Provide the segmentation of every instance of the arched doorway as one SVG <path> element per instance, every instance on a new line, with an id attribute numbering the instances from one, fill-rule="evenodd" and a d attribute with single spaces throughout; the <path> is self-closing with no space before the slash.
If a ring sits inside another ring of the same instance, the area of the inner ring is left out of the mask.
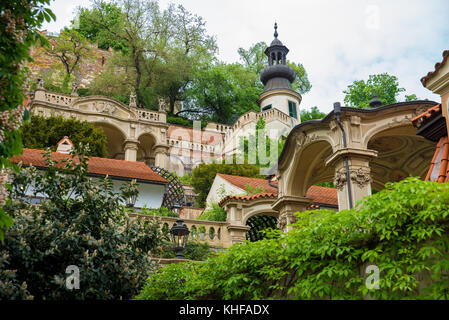
<path id="1" fill-rule="evenodd" d="M 266 234 L 263 230 L 270 229 L 277 229 L 278 218 L 274 216 L 260 215 L 250 217 L 245 224 L 251 228 L 246 234 L 246 239 L 252 242 L 258 241 L 266 238 Z"/>

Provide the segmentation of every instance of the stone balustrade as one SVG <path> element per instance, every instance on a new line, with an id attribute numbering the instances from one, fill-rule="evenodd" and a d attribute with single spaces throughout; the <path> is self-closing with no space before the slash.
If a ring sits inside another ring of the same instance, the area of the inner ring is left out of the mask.
<path id="1" fill-rule="evenodd" d="M 159 112 L 147 109 L 145 109 L 133 108 L 134 112 L 138 115 L 139 120 L 155 122 L 160 122 L 165 123 L 166 121 L 166 114 L 163 112 Z"/>
<path id="2" fill-rule="evenodd" d="M 224 222 L 210 221 L 191 219 L 183 219 L 185 224 L 190 231 L 189 239 L 194 239 L 203 242 L 207 242 L 211 247 L 220 248 L 228 248 L 231 244 L 231 238 L 228 230 L 229 222 Z M 165 217 L 146 215 L 133 213 L 128 215 L 133 218 L 156 219 L 161 223 L 161 226 L 170 229 L 174 225 L 175 225 L 178 218 L 172 217 Z"/>
<path id="3" fill-rule="evenodd" d="M 43 94 L 39 95 L 34 99 L 37 100 L 36 98 L 39 97 L 44 101 L 52 104 L 56 104 L 61 106 L 68 107 L 73 103 L 76 98 L 76 97 L 68 95 L 56 93 L 48 92 L 44 91 Z"/>

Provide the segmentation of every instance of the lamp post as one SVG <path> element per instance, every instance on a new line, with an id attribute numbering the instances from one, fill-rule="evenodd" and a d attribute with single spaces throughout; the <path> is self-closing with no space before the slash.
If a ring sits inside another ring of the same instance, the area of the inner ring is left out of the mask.
<path id="1" fill-rule="evenodd" d="M 176 222 L 177 224 L 172 227 L 170 231 L 171 236 L 174 248 L 176 254 L 176 258 L 182 259 L 186 259 L 185 258 L 182 253 L 182 252 L 185 248 L 188 238 L 188 236 L 190 232 L 188 228 L 184 225 L 183 224 L 184 220 L 180 219 L 179 218 Z"/>

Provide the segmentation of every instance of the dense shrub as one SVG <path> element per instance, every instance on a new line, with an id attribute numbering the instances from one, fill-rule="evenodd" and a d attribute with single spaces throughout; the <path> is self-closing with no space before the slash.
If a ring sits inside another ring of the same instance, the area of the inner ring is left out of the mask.
<path id="1" fill-rule="evenodd" d="M 14 281 L 8 291 L 0 290 L 0 299 L 28 298 L 30 294 L 36 299 L 127 299 L 135 295 L 143 284 L 152 266 L 150 262 L 150 252 L 160 245 L 162 238 L 158 224 L 154 221 L 140 220 L 130 220 L 119 203 L 124 200 L 123 196 L 114 192 L 111 180 L 105 178 L 99 184 L 86 177 L 88 160 L 85 150 L 81 150 L 77 157 L 58 162 L 50 161 L 50 151 L 45 152 L 48 170 L 40 172 L 33 168 L 24 168 L 16 174 L 10 188 L 10 197 L 5 208 L 15 221 L 14 225 L 6 232 L 4 244 L 0 244 L 0 274 L 9 274 Z M 66 268 L 71 265 L 78 266 L 80 273 L 80 288 L 76 290 L 68 290 L 65 284 Z M 30 204 L 31 197 L 25 195 L 28 188 L 34 188 L 33 195 L 45 197 L 39 205 Z M 0 280 L 0 288 L 5 286 L 4 280 Z"/>
<path id="2" fill-rule="evenodd" d="M 85 144 L 89 144 L 90 149 L 89 156 L 107 157 L 107 139 L 102 129 L 96 127 L 91 123 L 70 118 L 68 119 L 61 116 L 55 117 L 45 117 L 33 115 L 30 122 L 25 124 L 22 128 L 22 134 L 23 144 L 25 148 L 40 149 L 50 148 L 52 151 L 56 151 L 56 144 L 66 136 L 76 145 L 80 143 Z"/>
<path id="3" fill-rule="evenodd" d="M 212 255 L 211 248 L 207 242 L 201 242 L 193 239 L 189 239 L 183 252 L 184 257 L 191 260 L 202 261 L 206 259 Z M 167 238 L 157 250 L 153 251 L 153 255 L 156 257 L 165 258 L 175 258 L 175 253 L 173 249 L 173 243 Z"/>
<path id="4" fill-rule="evenodd" d="M 204 211 L 198 218 L 199 220 L 216 221 L 226 221 L 227 217 L 227 212 L 216 203 L 211 203 L 211 208 Z"/>
<path id="5" fill-rule="evenodd" d="M 251 243 L 247 242 L 233 246 L 217 257 L 208 259 L 202 263 L 189 263 L 169 266 L 150 275 L 147 283 L 137 298 L 142 299 L 307 299 L 325 298 L 336 299 L 362 299 L 369 296 L 380 299 L 448 299 L 449 277 L 449 185 L 426 181 L 421 181 L 417 178 L 409 178 L 401 182 L 387 185 L 385 189 L 361 201 L 357 208 L 338 212 L 323 210 L 300 212 L 294 230 L 284 233 L 273 231 L 269 234 L 270 238 Z M 367 276 L 365 267 L 370 264 L 376 265 L 380 269 L 379 290 L 369 290 L 366 284 Z M 422 277 L 428 281 L 421 281 Z"/>

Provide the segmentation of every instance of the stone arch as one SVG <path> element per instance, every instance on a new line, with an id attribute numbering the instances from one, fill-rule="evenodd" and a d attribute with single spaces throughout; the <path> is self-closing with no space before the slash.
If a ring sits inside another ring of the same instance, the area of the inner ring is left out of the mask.
<path id="1" fill-rule="evenodd" d="M 370 163 L 372 182 L 372 187 L 376 190 L 382 190 L 386 182 L 396 182 L 404 179 L 409 176 L 418 176 L 424 180 L 435 149 L 435 143 L 425 139 L 423 137 L 416 135 L 416 130 L 411 124 L 404 124 L 397 126 L 383 127 L 383 130 L 378 130 L 367 138 L 367 147 L 368 149 L 377 151 L 377 157 L 371 160 Z"/>
<path id="2" fill-rule="evenodd" d="M 137 153 L 137 161 L 145 162 L 147 164 L 153 166 L 155 163 L 155 156 L 153 148 L 157 145 L 157 138 L 153 133 L 149 132 L 148 133 L 144 133 L 139 136 L 137 140 L 139 141 L 139 143 Z"/>
<path id="3" fill-rule="evenodd" d="M 119 159 L 124 159 L 123 145 L 126 139 L 126 133 L 122 129 L 115 125 L 109 122 L 95 121 L 91 123 L 96 127 L 102 128 L 106 136 L 107 140 L 107 144 L 108 158 Z"/>
<path id="4" fill-rule="evenodd" d="M 306 197 L 307 190 L 313 185 L 322 182 L 332 181 L 334 176 L 334 170 L 331 168 L 326 166 L 326 159 L 332 154 L 333 150 L 332 146 L 328 139 L 323 139 L 319 138 L 309 143 L 302 145 L 295 153 L 288 171 L 282 175 L 286 178 L 284 186 L 283 194 L 290 196 Z"/>

